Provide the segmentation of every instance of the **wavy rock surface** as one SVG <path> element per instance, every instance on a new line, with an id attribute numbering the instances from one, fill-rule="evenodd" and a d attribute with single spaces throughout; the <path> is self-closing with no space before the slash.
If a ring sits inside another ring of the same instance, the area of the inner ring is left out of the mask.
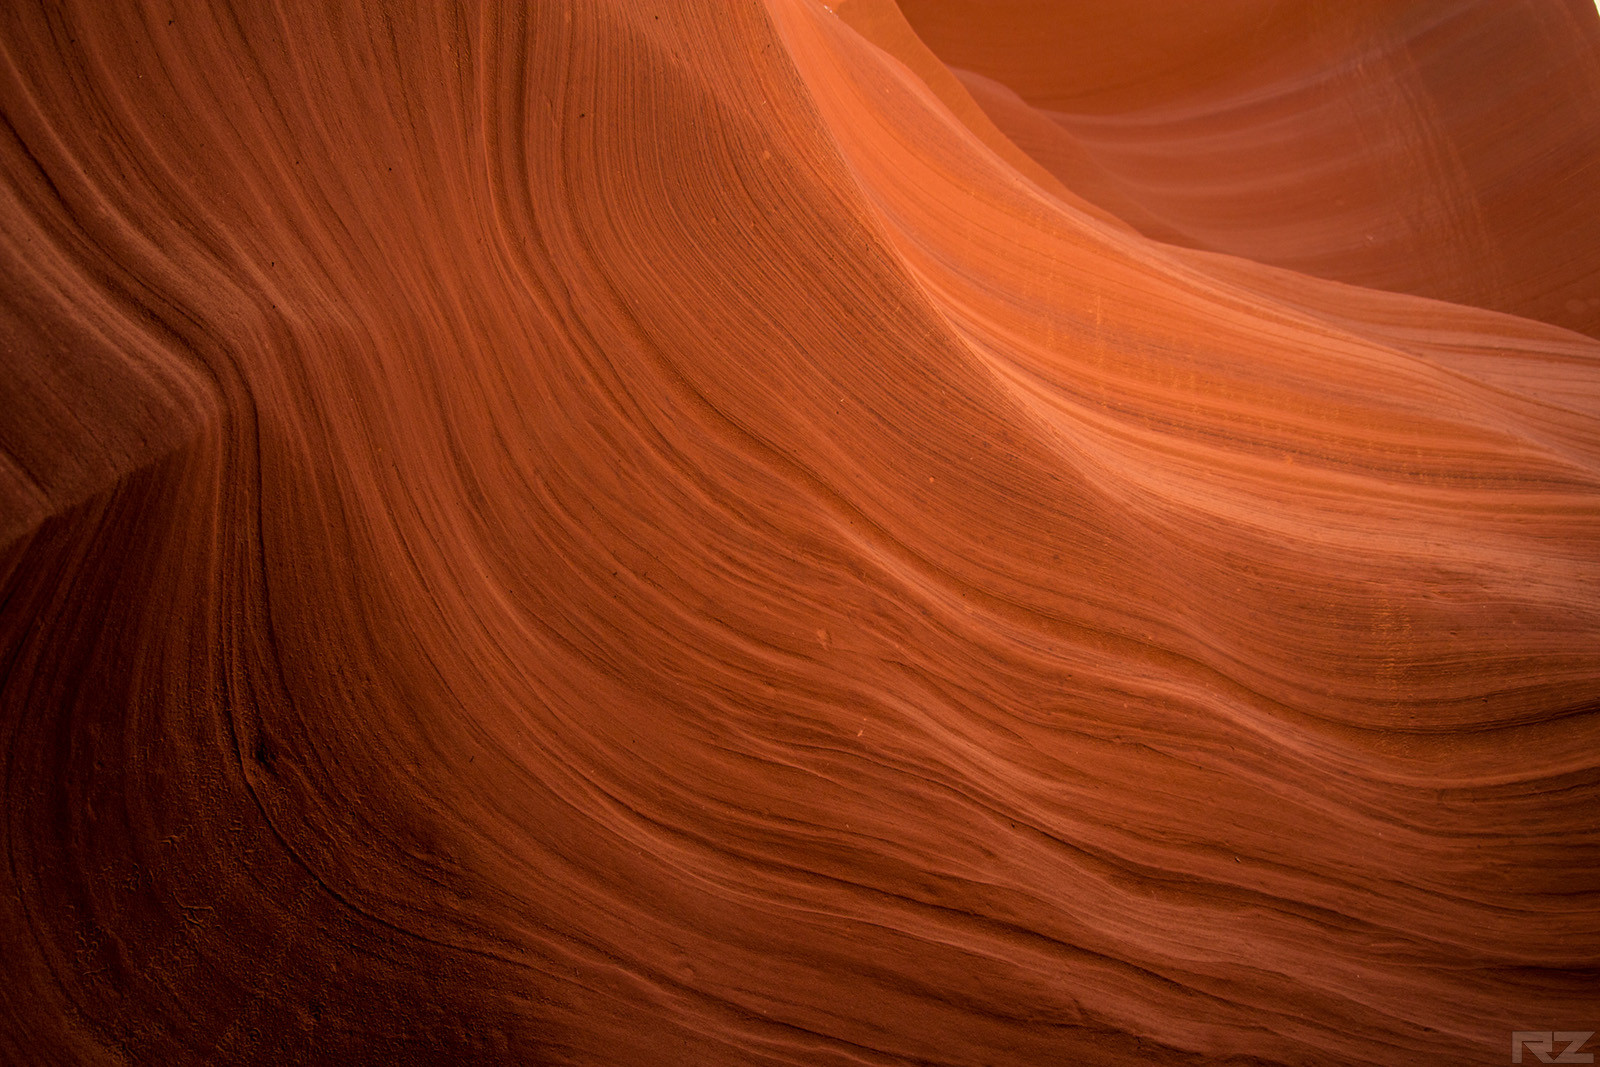
<path id="1" fill-rule="evenodd" d="M 1540 320 L 1532 301 L 1593 286 L 1592 243 L 1559 262 L 1536 242 L 1489 268 L 1418 232 L 1395 270 L 1515 290 L 1508 302 L 1318 269 L 1224 241 L 1158 244 L 1145 229 L 1169 202 L 1111 202 L 1015 133 L 994 83 L 948 74 L 886 4 L 585 0 L 529 5 L 76 3 L 0 11 L 0 338 L 0 749 L 4 755 L 0 1059 L 15 1063 L 394 1062 L 885 1064 L 1502 1062 L 1512 1029 L 1593 1029 L 1600 1016 L 1600 342 Z M 1547 17 L 1483 4 L 1459 18 L 1539 35 Z M 1381 132 L 1386 151 L 1442 152 L 1443 134 L 1403 125 Z M 1578 103 L 1554 102 L 1575 131 L 1548 151 L 1591 153 Z M 1460 108 L 1499 115 L 1508 104 L 1468 77 Z M 1447 235 L 1479 233 L 1448 197 L 1435 220 Z M 1218 218 L 1216 182 L 1196 173 L 1196 217 Z M 1355 161 L 1334 181 L 1382 204 Z M 1293 250 L 1288 209 L 1263 242 Z M 1349 242 L 1337 212 L 1304 224 Z"/>
<path id="2" fill-rule="evenodd" d="M 904 0 L 905 15 L 1007 137 L 1078 193 L 1161 241 L 1225 252 L 1326 278 L 1511 312 L 1600 337 L 1600 121 L 1600 18 L 1591 0 L 1428 0 L 1397 5 L 1364 0 L 1335 4 L 1234 0 L 1186 6 L 1151 0 Z"/>

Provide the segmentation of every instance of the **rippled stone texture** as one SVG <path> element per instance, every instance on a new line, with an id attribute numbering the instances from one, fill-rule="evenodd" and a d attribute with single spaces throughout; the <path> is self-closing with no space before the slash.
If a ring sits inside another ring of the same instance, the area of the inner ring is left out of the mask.
<path id="1" fill-rule="evenodd" d="M 973 3 L 871 0 L 581 0 L 528 4 L 20 2 L 0 10 L 0 753 L 4 753 L 0 1061 L 20 1063 L 1146 1064 L 1503 1062 L 1512 1030 L 1600 1030 L 1600 407 L 1594 121 L 1600 24 L 1583 4 L 1194 6 L 1176 23 L 1124 4 Z"/>

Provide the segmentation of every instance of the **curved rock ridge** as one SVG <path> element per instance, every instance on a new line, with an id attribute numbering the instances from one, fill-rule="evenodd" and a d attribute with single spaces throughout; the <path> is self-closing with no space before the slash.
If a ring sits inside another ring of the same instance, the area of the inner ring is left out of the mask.
<path id="1" fill-rule="evenodd" d="M 1600 1028 L 1600 345 L 1547 305 L 1595 281 L 1577 173 L 1595 166 L 1579 89 L 1534 106 L 1457 66 L 1497 39 L 1526 61 L 1577 8 L 1476 4 L 1393 18 L 1373 4 L 1318 22 L 1270 62 L 1247 49 L 1145 84 L 1123 103 L 1201 117 L 1244 73 L 1274 116 L 1312 140 L 1370 113 L 1372 152 L 1324 173 L 1313 158 L 1256 159 L 1262 214 L 1224 226 L 1245 172 L 1197 163 L 1190 126 L 1146 121 L 1085 81 L 1071 101 L 1020 97 L 1058 26 L 1040 6 L 868 2 L 579 0 L 534 4 L 20 2 L 0 11 L 0 382 L 0 752 L 4 753 L 0 1061 L 19 1063 L 1114 1064 L 1503 1062 L 1512 1032 Z M 1329 190 L 1401 216 L 1412 186 L 1372 184 L 1395 155 L 1440 161 L 1428 223 L 1368 252 L 1345 209 L 1311 212 Z M 1509 115 L 1549 148 L 1499 202 L 1470 181 Z M 1429 124 L 1386 60 L 1319 67 L 1351 42 L 1382 39 L 1454 95 Z M 1129 177 L 1157 156 L 1193 182 L 1158 198 Z M 967 63 L 933 25 L 968 27 L 989 65 Z M 1110 37 L 1101 69 L 1136 71 L 1137 39 Z M 1027 140 L 1048 122 L 1081 168 Z M 1584 86 L 1574 44 L 1548 76 Z M 1539 231 L 1518 245 L 1496 228 L 1520 217 Z M 1255 8 L 1219 5 L 1215 29 Z M 1170 53 L 1181 25 L 1145 39 Z"/>
<path id="2" fill-rule="evenodd" d="M 904 0 L 905 15 L 1004 134 L 1076 192 L 1160 240 L 1237 255 L 1336 280 L 1511 312 L 1600 337 L 1600 122 L 1600 15 L 1591 0 L 1440 0 L 1395 5 L 1368 2 L 1280 4 L 1265 0 L 1233 0 L 1185 7 L 1156 0 Z"/>

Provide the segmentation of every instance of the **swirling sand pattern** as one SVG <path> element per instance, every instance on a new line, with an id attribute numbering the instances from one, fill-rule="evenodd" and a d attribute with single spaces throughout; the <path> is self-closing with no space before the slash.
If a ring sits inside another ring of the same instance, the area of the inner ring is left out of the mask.
<path id="1" fill-rule="evenodd" d="M 884 4 L 833 13 L 813 0 L 412 4 L 22 2 L 0 10 L 0 340 L 0 742 L 4 755 L 0 1058 L 13 1063 L 1069 1064 L 1502 1062 L 1510 1031 L 1600 1024 L 1600 343 L 1528 317 L 1359 287 L 1150 238 L 1015 146 Z"/>

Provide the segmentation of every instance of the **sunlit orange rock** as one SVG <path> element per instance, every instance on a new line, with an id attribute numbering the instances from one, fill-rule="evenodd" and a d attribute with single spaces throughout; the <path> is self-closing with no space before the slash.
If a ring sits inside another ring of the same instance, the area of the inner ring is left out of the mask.
<path id="1" fill-rule="evenodd" d="M 1600 1030 L 1600 416 L 1594 114 L 1600 22 L 1584 4 L 1139 5 L 858 0 L 578 0 L 531 4 L 54 2 L 0 12 L 0 742 L 6 794 L 0 828 L 0 1061 L 8 1063 L 1027 1064 L 1504 1062 L 1513 1031 Z"/>

